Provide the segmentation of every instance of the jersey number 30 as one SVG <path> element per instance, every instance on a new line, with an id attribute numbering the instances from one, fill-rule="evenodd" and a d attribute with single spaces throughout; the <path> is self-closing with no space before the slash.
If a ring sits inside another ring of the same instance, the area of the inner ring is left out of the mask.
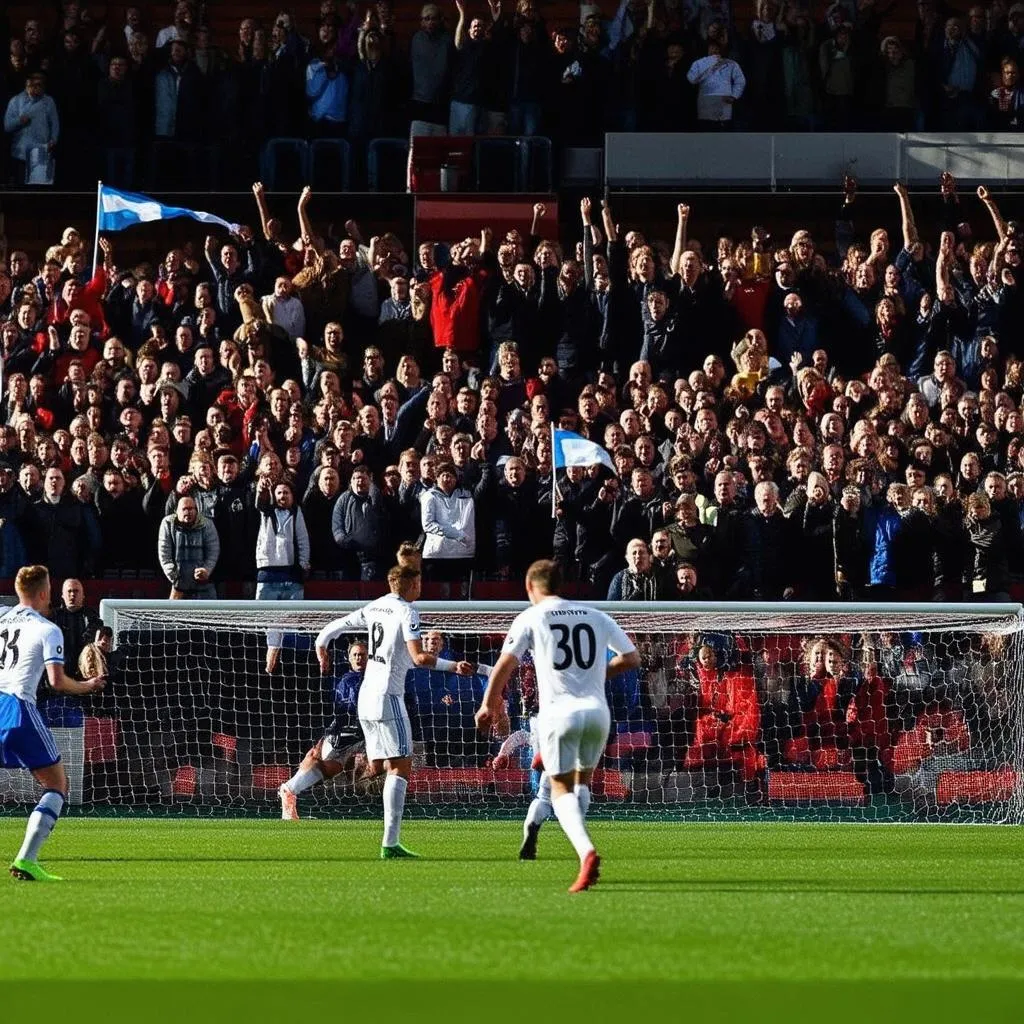
<path id="1" fill-rule="evenodd" d="M 593 665 L 596 654 L 596 641 L 593 628 L 589 624 L 581 623 L 571 628 L 562 624 L 552 624 L 551 628 L 556 638 L 556 648 L 559 655 L 553 666 L 556 671 L 564 671 L 574 664 L 585 671 Z"/>
<path id="2" fill-rule="evenodd" d="M 20 634 L 20 629 L 13 630 L 3 629 L 0 633 L 0 643 L 2 647 L 0 651 L 0 670 L 16 667 L 19 659 L 18 641 Z"/>

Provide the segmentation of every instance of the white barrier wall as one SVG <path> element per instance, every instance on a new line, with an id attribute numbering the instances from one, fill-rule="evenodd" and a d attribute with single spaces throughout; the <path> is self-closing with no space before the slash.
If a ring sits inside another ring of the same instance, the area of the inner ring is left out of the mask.
<path id="1" fill-rule="evenodd" d="M 854 174 L 862 184 L 890 184 L 895 181 L 932 186 L 941 172 L 948 170 L 966 185 L 981 183 L 997 187 L 1024 184 L 1024 137 L 1013 134 L 987 133 L 938 134 L 934 133 L 724 133 L 609 133 L 606 137 L 605 179 L 607 187 L 621 189 L 721 185 L 781 187 L 835 185 L 844 172 Z"/>

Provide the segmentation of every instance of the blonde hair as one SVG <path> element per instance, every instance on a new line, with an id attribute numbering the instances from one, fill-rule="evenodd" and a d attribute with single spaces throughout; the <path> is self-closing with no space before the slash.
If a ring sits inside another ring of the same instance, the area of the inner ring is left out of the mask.
<path id="1" fill-rule="evenodd" d="M 49 572 L 46 566 L 40 565 L 29 565 L 19 569 L 15 579 L 15 589 L 20 597 L 35 597 L 42 593 L 49 581 Z"/>
<path id="2" fill-rule="evenodd" d="M 402 542 L 397 551 L 396 558 L 397 566 L 401 568 L 409 568 L 419 571 L 421 567 L 422 559 L 422 552 L 411 542 Z"/>
<path id="3" fill-rule="evenodd" d="M 396 565 L 390 569 L 387 575 L 387 582 L 392 593 L 402 594 L 420 577 L 420 567 L 404 566 Z"/>

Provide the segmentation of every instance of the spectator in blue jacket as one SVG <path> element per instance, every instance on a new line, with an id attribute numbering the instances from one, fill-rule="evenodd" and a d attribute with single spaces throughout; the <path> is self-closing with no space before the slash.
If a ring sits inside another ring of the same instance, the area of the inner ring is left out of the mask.
<path id="1" fill-rule="evenodd" d="M 888 488 L 886 504 L 880 509 L 875 526 L 874 547 L 870 565 L 870 581 L 871 594 L 874 599 L 893 600 L 898 582 L 893 552 L 897 539 L 905 524 L 900 510 L 909 509 L 908 487 L 902 484 L 893 484 Z"/>
<path id="2" fill-rule="evenodd" d="M 650 601 L 659 600 L 662 596 L 658 591 L 658 579 L 652 570 L 652 558 L 650 550 L 646 542 L 639 538 L 635 538 L 628 543 L 626 550 L 627 567 L 615 574 L 609 587 L 607 601 Z"/>
<path id="3" fill-rule="evenodd" d="M 331 138 L 344 136 L 348 119 L 348 98 L 349 88 L 348 77 L 343 65 L 336 54 L 337 35 L 334 23 L 325 20 L 319 27 L 319 40 L 322 48 L 321 56 L 312 58 L 306 70 L 306 95 L 309 102 L 310 131 L 312 136 Z"/>
<path id="4" fill-rule="evenodd" d="M 25 184 L 29 182 L 31 150 L 41 147 L 52 153 L 58 141 L 60 126 L 57 108 L 54 99 L 45 93 L 45 75 L 38 72 L 28 76 L 25 91 L 12 97 L 6 108 L 4 119 L 4 131 L 11 136 L 12 180 L 13 184 Z"/>

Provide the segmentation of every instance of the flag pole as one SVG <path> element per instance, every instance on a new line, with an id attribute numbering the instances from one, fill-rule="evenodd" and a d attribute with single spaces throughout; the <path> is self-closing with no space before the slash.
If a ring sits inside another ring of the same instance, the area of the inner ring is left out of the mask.
<path id="1" fill-rule="evenodd" d="M 553 420 L 550 421 L 552 457 L 551 519 L 556 519 L 556 512 L 557 464 L 556 456 L 555 441 L 555 428 Z"/>
<path id="2" fill-rule="evenodd" d="M 99 243 L 101 212 L 101 203 L 102 181 L 98 181 L 97 188 L 96 213 L 96 223 L 94 241 L 94 247 L 93 276 L 95 276 L 98 264 Z"/>

